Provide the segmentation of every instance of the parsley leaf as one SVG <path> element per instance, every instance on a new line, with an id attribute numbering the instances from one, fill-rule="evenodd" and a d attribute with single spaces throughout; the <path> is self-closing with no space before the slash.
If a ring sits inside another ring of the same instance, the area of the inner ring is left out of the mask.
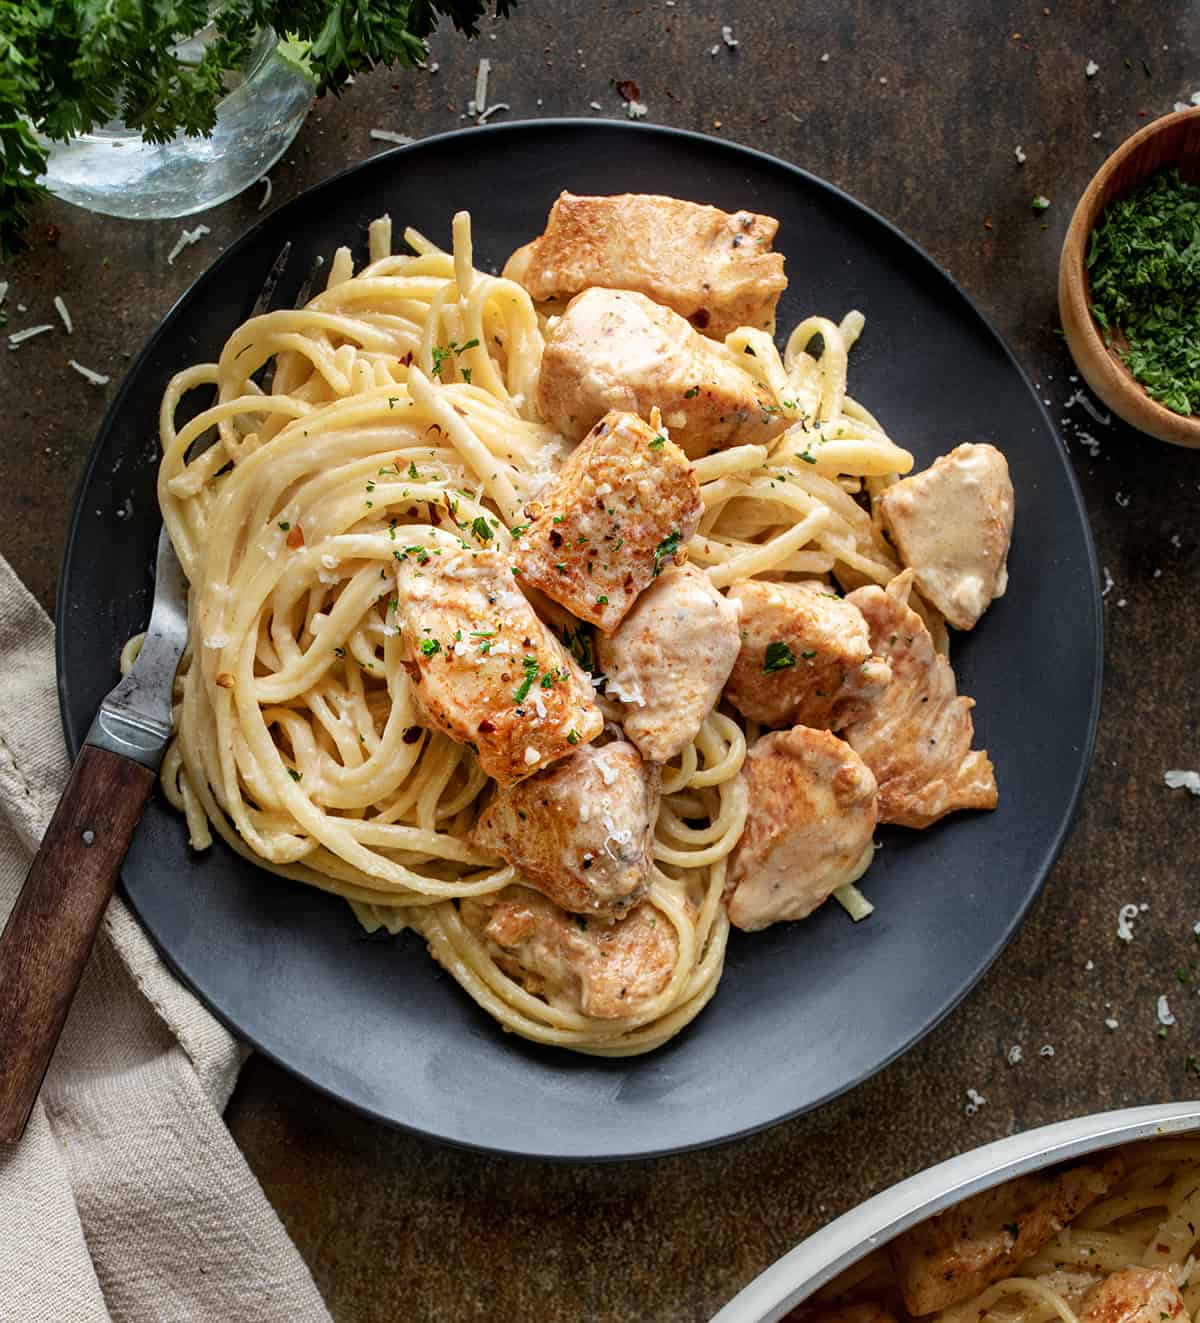
<path id="1" fill-rule="evenodd" d="M 422 654 L 427 657 L 433 656 L 441 651 L 441 646 L 438 640 L 431 638 L 427 638 L 422 640 L 419 646 Z"/>
<path id="2" fill-rule="evenodd" d="M 773 641 L 768 643 L 765 652 L 763 667 L 763 673 L 771 673 L 795 666 L 796 660 L 788 645 L 782 641 Z"/>
<path id="3" fill-rule="evenodd" d="M 654 564 L 653 577 L 658 577 L 661 571 L 663 560 L 673 558 L 680 546 L 681 535 L 679 530 L 672 530 L 658 545 L 655 549 L 653 555 Z"/>
<path id="4" fill-rule="evenodd" d="M 526 656 L 523 661 L 524 677 L 520 685 L 514 690 L 513 699 L 516 704 L 522 703 L 527 696 L 536 679 L 540 668 L 536 657 Z"/>

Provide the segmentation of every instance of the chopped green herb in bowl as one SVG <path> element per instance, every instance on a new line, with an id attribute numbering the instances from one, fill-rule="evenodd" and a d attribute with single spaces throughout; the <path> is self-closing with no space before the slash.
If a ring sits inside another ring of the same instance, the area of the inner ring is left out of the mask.
<path id="1" fill-rule="evenodd" d="M 1091 289 L 1091 310 L 1107 346 L 1113 347 L 1149 396 L 1172 411 L 1185 416 L 1200 414 L 1200 185 L 1182 181 L 1176 169 L 1156 174 L 1148 183 L 1107 208 L 1091 234 L 1086 262 Z"/>

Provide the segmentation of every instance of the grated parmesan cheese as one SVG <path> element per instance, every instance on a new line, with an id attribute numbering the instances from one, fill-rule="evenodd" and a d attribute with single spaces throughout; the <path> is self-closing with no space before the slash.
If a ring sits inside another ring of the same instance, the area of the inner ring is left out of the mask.
<path id="1" fill-rule="evenodd" d="M 532 746 L 527 746 L 524 753 L 524 760 L 527 765 L 533 765 L 540 761 L 541 756 L 538 750 Z"/>
<path id="2" fill-rule="evenodd" d="M 1089 79 L 1093 78 L 1099 71 L 1099 66 L 1094 60 L 1089 59 L 1085 67 L 1085 76 Z"/>
<path id="3" fill-rule="evenodd" d="M 1176 1025 L 1176 1017 L 1172 1012 L 1166 995 L 1161 995 L 1157 998 L 1156 1013 L 1159 1024 L 1165 1027 L 1170 1027 Z"/>
<path id="4" fill-rule="evenodd" d="M 202 238 L 211 233 L 210 228 L 205 225 L 199 225 L 191 230 L 184 228 L 174 246 L 167 256 L 167 264 L 172 265 L 185 249 L 199 242 Z"/>
<path id="5" fill-rule="evenodd" d="M 594 100 L 588 103 L 591 110 L 600 111 L 604 108 L 599 101 Z"/>
<path id="6" fill-rule="evenodd" d="M 6 299 L 9 287 L 9 282 L 5 281 L 0 281 L 0 306 L 2 306 Z"/>
<path id="7" fill-rule="evenodd" d="M 410 136 L 383 129 L 372 128 L 369 132 L 369 137 L 374 140 L 386 142 L 402 146 L 410 145 L 418 140 Z"/>
<path id="8" fill-rule="evenodd" d="M 1027 159 L 1026 153 L 1020 145 L 1017 145 L 1014 149 L 1014 154 L 1018 165 L 1023 165 Z"/>
<path id="9" fill-rule="evenodd" d="M 648 108 L 643 102 L 636 100 L 631 100 L 626 107 L 626 114 L 629 119 L 640 119 L 645 118 L 648 112 Z"/>
<path id="10" fill-rule="evenodd" d="M 968 1100 L 964 1108 L 965 1114 L 969 1117 L 974 1116 L 982 1106 L 986 1105 L 987 1101 L 986 1097 L 981 1094 L 973 1088 L 967 1088 L 966 1093 Z"/>
<path id="11" fill-rule="evenodd" d="M 73 334 L 73 321 L 65 303 L 61 296 L 56 295 L 53 300 L 54 306 L 59 315 L 68 334 Z"/>
<path id="12" fill-rule="evenodd" d="M 721 30 L 722 41 L 727 48 L 732 49 L 737 48 L 740 43 L 733 35 L 733 31 L 731 25 L 722 25 Z"/>
<path id="13" fill-rule="evenodd" d="M 72 358 L 67 364 L 92 385 L 99 387 L 109 384 L 110 380 L 109 376 L 95 371 L 87 367 Z"/>
<path id="14" fill-rule="evenodd" d="M 9 349 L 15 349 L 25 342 L 37 336 L 53 330 L 53 324 L 40 324 L 8 335 Z"/>
<path id="15" fill-rule="evenodd" d="M 73 359 L 67 359 L 66 364 L 70 368 L 74 368 L 85 381 L 94 386 L 107 386 L 112 379 L 111 377 L 106 377 L 104 372 L 93 372 L 92 368 L 87 368 Z"/>
<path id="16" fill-rule="evenodd" d="M 1128 943 L 1133 941 L 1134 935 L 1131 922 L 1139 916 L 1139 907 L 1135 904 L 1126 904 L 1119 910 L 1117 925 L 1117 936 L 1119 940 Z"/>
<path id="17" fill-rule="evenodd" d="M 1106 1018 L 1104 1022 L 1106 1027 L 1110 1030 L 1116 1030 L 1119 1026 L 1119 1022 L 1116 1018 Z"/>
<path id="18" fill-rule="evenodd" d="M 875 907 L 865 896 L 854 883 L 847 883 L 833 892 L 834 897 L 854 922 L 860 922 L 874 912 Z"/>
<path id="19" fill-rule="evenodd" d="M 828 52 L 824 52 L 820 57 L 820 62 L 827 63 L 830 59 L 830 55 Z"/>
<path id="20" fill-rule="evenodd" d="M 1055 1056 L 1055 1050 L 1053 1046 L 1047 1043 L 1041 1046 L 1039 1050 L 1039 1056 L 1043 1058 L 1051 1058 Z"/>
<path id="21" fill-rule="evenodd" d="M 1015 1066 L 1023 1060 L 1023 1050 L 1020 1045 L 1014 1044 L 1008 1050 L 1006 1054 L 1006 1060 L 1009 1066 Z"/>
<path id="22" fill-rule="evenodd" d="M 269 205 L 273 191 L 273 183 L 270 178 L 264 176 L 256 182 L 265 186 L 264 194 L 259 204 L 257 209 L 260 213 Z"/>
<path id="23" fill-rule="evenodd" d="M 479 63 L 475 85 L 474 100 L 477 114 L 482 115 L 485 110 L 491 64 L 490 59 L 482 58 Z"/>
<path id="24" fill-rule="evenodd" d="M 1170 788 L 1175 789 L 1184 788 L 1194 795 L 1200 796 L 1200 774 L 1194 770 L 1171 769 L 1164 772 L 1164 782 Z"/>

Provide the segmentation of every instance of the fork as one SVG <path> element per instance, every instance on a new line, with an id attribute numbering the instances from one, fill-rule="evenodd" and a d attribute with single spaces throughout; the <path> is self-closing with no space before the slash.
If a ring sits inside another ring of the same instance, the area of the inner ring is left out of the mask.
<path id="1" fill-rule="evenodd" d="M 125 857 L 149 797 L 172 732 L 172 694 L 175 675 L 187 640 L 187 583 L 164 526 L 158 540 L 153 604 L 146 636 L 134 666 L 102 702 L 0 939 L 0 1143 L 16 1141 L 23 1134 Z M 251 317 L 267 311 L 290 256 L 290 241 L 278 254 L 254 303 Z M 311 285 L 323 259 L 317 258 L 296 299 L 297 308 L 308 301 Z"/>

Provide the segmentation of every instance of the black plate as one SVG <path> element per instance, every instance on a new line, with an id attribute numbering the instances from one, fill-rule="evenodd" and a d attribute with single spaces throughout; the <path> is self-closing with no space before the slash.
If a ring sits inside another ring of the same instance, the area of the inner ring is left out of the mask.
<path id="1" fill-rule="evenodd" d="M 228 1026 L 298 1076 L 365 1113 L 446 1141 L 519 1155 L 567 1159 L 622 1159 L 715 1144 L 816 1106 L 860 1082 L 923 1036 L 972 987 L 1014 932 L 1061 847 L 1086 774 L 1098 710 L 1102 632 L 1096 561 L 1077 487 L 1050 422 L 1013 356 L 959 288 L 901 233 L 836 189 L 775 159 L 698 135 L 616 123 L 544 121 L 457 132 L 370 160 L 284 206 L 221 256 L 167 317 L 128 376 L 101 430 L 79 498 L 62 576 L 58 615 L 60 691 L 69 743 L 76 749 L 114 674 L 120 646 L 147 618 L 158 516 L 153 489 L 158 396 L 171 372 L 214 355 L 247 309 L 285 238 L 294 242 L 289 298 L 313 255 L 348 241 L 365 253 L 365 224 L 382 211 L 447 245 L 453 211 L 474 213 L 476 262 L 497 270 L 512 249 L 539 232 L 557 192 L 653 191 L 778 216 L 790 285 L 780 308 L 781 329 L 813 310 L 834 316 L 859 307 L 868 325 L 851 363 L 851 390 L 924 465 L 962 438 L 995 438 L 1009 457 L 1018 500 L 1010 592 L 953 651 L 961 689 L 978 700 L 975 729 L 996 763 L 1002 804 L 995 814 L 959 815 L 923 833 L 889 831 L 864 886 L 878 910 L 857 927 L 832 903 L 808 921 L 732 939 L 725 976 L 713 1003 L 680 1037 L 652 1056 L 609 1062 L 536 1047 L 501 1032 L 407 934 L 392 942 L 366 940 L 342 902 L 255 869 L 219 844 L 203 857 L 188 853 L 183 823 L 161 799 L 151 803 L 123 872 L 126 895 L 169 962 Z"/>

